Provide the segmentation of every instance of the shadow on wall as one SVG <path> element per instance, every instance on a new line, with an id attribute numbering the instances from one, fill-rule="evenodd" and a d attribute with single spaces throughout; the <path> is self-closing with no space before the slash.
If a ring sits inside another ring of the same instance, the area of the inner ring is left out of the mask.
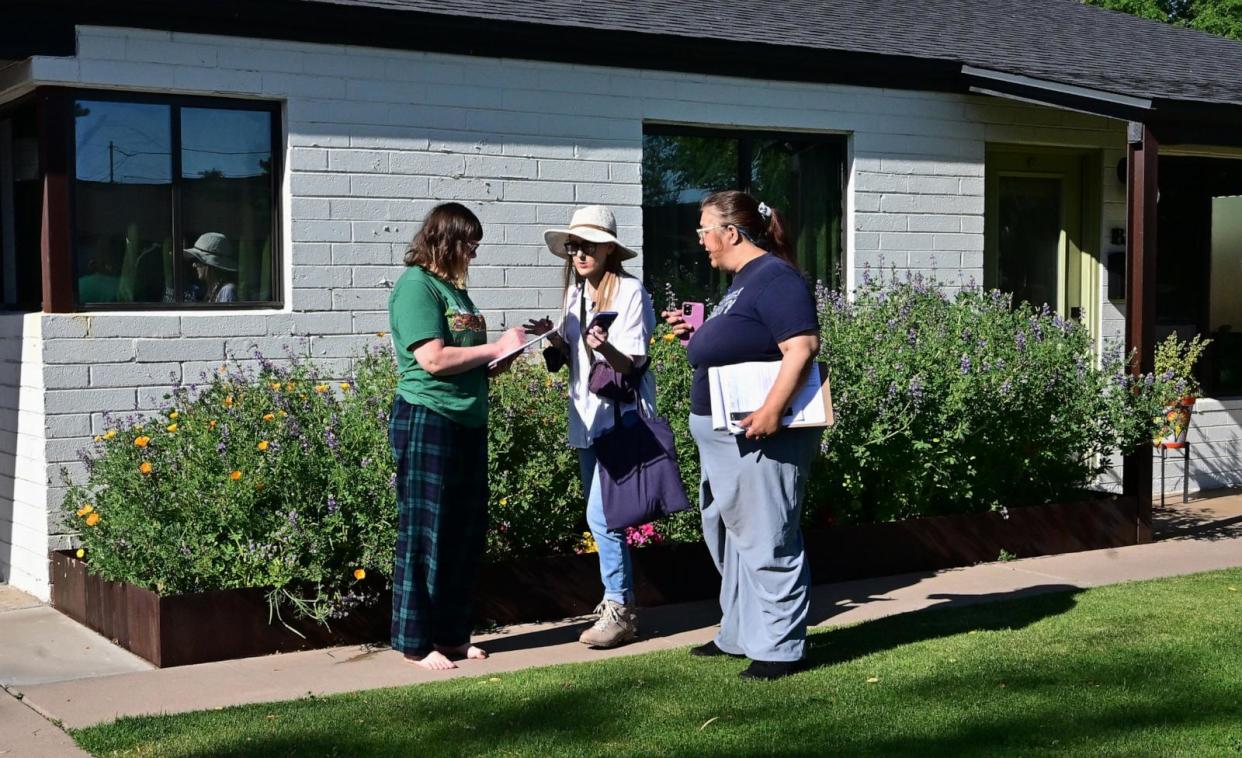
<path id="1" fill-rule="evenodd" d="M 21 538 L 15 535 L 15 524 L 20 519 L 19 506 L 15 501 L 19 434 L 19 412 L 23 374 L 22 356 L 23 342 L 25 336 L 24 323 L 27 314 L 15 312 L 0 312 L 0 583 L 12 582 L 15 566 L 20 565 L 15 544 Z"/>

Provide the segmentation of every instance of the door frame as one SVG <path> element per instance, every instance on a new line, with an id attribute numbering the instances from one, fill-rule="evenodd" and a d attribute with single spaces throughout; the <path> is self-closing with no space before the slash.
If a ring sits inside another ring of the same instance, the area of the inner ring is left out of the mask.
<path id="1" fill-rule="evenodd" d="M 1071 174 L 1077 186 L 1062 194 L 1062 251 L 1058 261 L 1058 312 L 1074 301 L 1070 296 L 1070 287 L 1077 290 L 1077 301 L 1085 311 L 1083 322 L 1097 343 L 1101 334 L 1102 280 L 1101 232 L 1102 226 L 1102 151 L 1097 149 L 989 143 L 986 148 L 985 165 L 985 227 L 984 276 L 985 286 L 995 286 L 999 238 L 999 181 L 1002 176 L 1061 177 Z M 1064 221 L 1071 211 L 1078 216 L 1077 238 Z"/>

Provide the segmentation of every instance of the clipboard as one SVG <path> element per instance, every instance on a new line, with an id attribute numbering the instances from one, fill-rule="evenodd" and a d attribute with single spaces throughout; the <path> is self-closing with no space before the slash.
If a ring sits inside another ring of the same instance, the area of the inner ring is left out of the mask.
<path id="1" fill-rule="evenodd" d="M 746 431 L 735 423 L 758 409 L 769 393 L 779 373 L 780 361 L 742 363 L 709 368 L 708 375 L 714 429 L 738 434 Z M 827 427 L 834 423 L 828 367 L 826 363 L 816 362 L 808 373 L 806 380 L 790 401 L 790 406 L 782 416 L 781 425 L 788 428 Z"/>
<path id="2" fill-rule="evenodd" d="M 559 332 L 560 325 L 548 331 L 529 340 L 518 347 L 505 353 L 487 364 L 490 370 L 507 359 L 526 350 L 528 348 L 542 341 L 552 334 Z"/>

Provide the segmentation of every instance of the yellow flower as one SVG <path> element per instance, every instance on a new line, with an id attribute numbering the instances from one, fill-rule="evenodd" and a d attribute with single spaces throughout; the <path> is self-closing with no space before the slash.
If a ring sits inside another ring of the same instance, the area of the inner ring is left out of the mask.
<path id="1" fill-rule="evenodd" d="M 149 444 L 150 438 L 146 435 L 135 438 L 134 443 L 137 447 L 145 448 Z"/>
<path id="2" fill-rule="evenodd" d="M 152 464 L 148 461 L 144 461 L 139 467 L 139 471 L 144 475 L 148 475 L 152 472 L 153 468 Z"/>
<path id="3" fill-rule="evenodd" d="M 272 382 L 270 386 L 271 386 L 272 390 L 279 392 L 283 385 L 279 382 Z"/>
<path id="4" fill-rule="evenodd" d="M 587 531 L 582 533 L 582 539 L 579 546 L 578 552 L 588 554 L 598 552 L 598 546 L 591 532 Z"/>
<path id="5" fill-rule="evenodd" d="M 104 435 L 103 434 L 104 439 L 109 440 L 115 437 L 117 433 L 116 430 L 111 429 L 106 431 Z"/>
<path id="6" fill-rule="evenodd" d="M 269 441 L 264 440 L 257 443 L 257 449 L 262 452 L 268 451 L 269 446 Z"/>
<path id="7" fill-rule="evenodd" d="M 342 391 L 347 392 L 351 390 L 351 385 L 347 382 L 341 382 L 339 385 Z"/>
<path id="8" fill-rule="evenodd" d="M 551 388 L 553 381 L 550 376 L 549 378 L 548 376 L 545 383 L 545 387 Z"/>
<path id="9" fill-rule="evenodd" d="M 178 430 L 178 424 L 174 423 L 167 426 L 167 431 L 170 433 L 176 433 Z"/>
<path id="10" fill-rule="evenodd" d="M 502 497 L 499 501 L 499 505 L 502 506 L 507 506 L 509 501 L 507 497 Z"/>
<path id="11" fill-rule="evenodd" d="M 287 391 L 291 391 L 295 389 L 296 385 L 294 382 L 290 382 L 286 383 L 285 388 Z"/>
<path id="12" fill-rule="evenodd" d="M 75 551 L 75 556 L 80 559 L 85 556 L 85 549 L 80 548 Z"/>
<path id="13" fill-rule="evenodd" d="M 675 334 L 671 333 L 665 333 L 662 338 L 665 342 L 672 342 L 676 338 Z"/>
<path id="14" fill-rule="evenodd" d="M 269 412 L 262 417 L 263 421 L 268 422 L 274 420 L 275 416 L 274 414 Z"/>
<path id="15" fill-rule="evenodd" d="M 85 516 L 90 513 L 94 510 L 93 504 L 85 504 L 84 506 L 77 510 L 77 515 L 81 517 Z"/>
<path id="16" fill-rule="evenodd" d="M 279 411 L 279 416 L 282 417 L 286 417 L 287 415 L 286 411 L 282 410 Z"/>
<path id="17" fill-rule="evenodd" d="M 327 384 L 319 384 L 314 387 L 314 391 L 317 393 L 324 393 L 328 391 L 329 387 Z"/>
<path id="18" fill-rule="evenodd" d="M 98 513 L 91 513 L 86 520 L 86 524 L 93 527 L 98 524 L 101 519 Z"/>
<path id="19" fill-rule="evenodd" d="M 376 336 L 382 338 L 386 336 L 387 336 L 387 332 L 383 331 L 378 331 L 380 332 L 376 332 Z"/>
<path id="20" fill-rule="evenodd" d="M 223 402 L 226 407 L 232 407 L 234 404 L 234 399 L 232 395 L 227 395 Z"/>
<path id="21" fill-rule="evenodd" d="M 215 420 L 210 420 L 209 423 L 209 429 L 213 431 L 216 427 L 218 422 Z"/>
<path id="22" fill-rule="evenodd" d="M 97 435 L 93 437 L 93 442 L 98 443 L 102 441 L 103 440 L 102 436 Z"/>
<path id="23" fill-rule="evenodd" d="M 179 417 L 179 413 L 175 410 L 170 413 L 168 417 L 172 420 L 174 420 L 178 418 Z"/>
<path id="24" fill-rule="evenodd" d="M 354 578 L 360 581 L 366 578 L 366 570 L 362 568 L 356 568 L 353 573 Z"/>
<path id="25" fill-rule="evenodd" d="M 242 477 L 242 472 L 239 470 L 233 470 L 230 475 L 230 479 L 233 481 L 239 481 Z"/>
<path id="26" fill-rule="evenodd" d="M 649 339 L 649 344 L 654 345 L 656 341 L 654 336 Z"/>
<path id="27" fill-rule="evenodd" d="M 223 374 L 227 372 L 227 366 L 226 364 L 222 364 L 218 369 L 218 373 Z"/>

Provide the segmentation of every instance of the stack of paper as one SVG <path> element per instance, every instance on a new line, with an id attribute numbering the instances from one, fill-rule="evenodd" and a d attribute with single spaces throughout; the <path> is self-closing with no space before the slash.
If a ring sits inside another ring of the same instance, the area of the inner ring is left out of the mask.
<path id="1" fill-rule="evenodd" d="M 757 410 L 763 405 L 779 373 L 781 361 L 749 362 L 709 368 L 708 373 L 712 411 L 713 429 L 726 430 L 736 434 L 746 431 L 735 423 Z M 784 427 L 805 427 L 828 426 L 833 423 L 830 391 L 826 364 L 816 363 L 808 374 L 805 382 L 795 394 L 781 422 Z"/>

